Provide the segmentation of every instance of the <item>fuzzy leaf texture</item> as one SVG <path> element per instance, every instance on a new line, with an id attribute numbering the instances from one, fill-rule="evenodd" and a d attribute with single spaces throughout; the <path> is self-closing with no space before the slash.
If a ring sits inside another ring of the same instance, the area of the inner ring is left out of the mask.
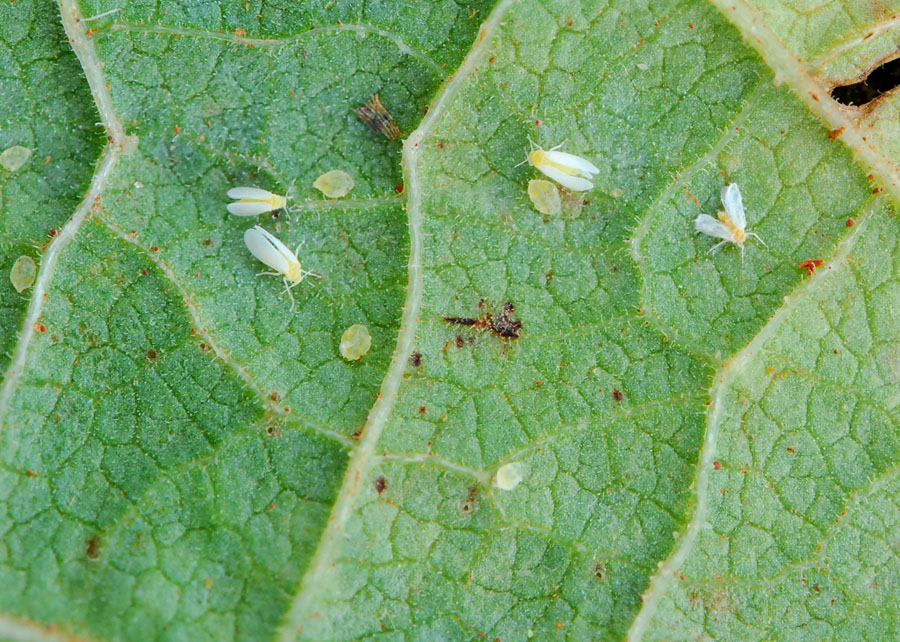
<path id="1" fill-rule="evenodd" d="M 833 101 L 831 88 L 862 80 L 900 46 L 900 2 L 753 0 L 422 0 L 193 1 L 17 0 L 0 6 L 0 151 L 19 145 L 32 151 L 23 165 L 0 168 L 0 363 L 0 639 L 113 641 L 470 640 L 890 640 L 900 638 L 900 467 L 900 229 L 897 218 L 900 92 L 860 107 Z M 543 215 L 529 201 L 527 183 L 540 175 L 523 161 L 529 140 L 585 157 L 599 168 L 592 191 L 563 194 L 561 213 Z M 244 246 L 242 233 L 257 222 L 295 249 L 311 276 L 293 289 L 295 307 Z M 693 230 L 698 214 L 715 215 L 726 183 L 739 183 L 754 239 L 708 253 L 715 240 Z M 252 185 L 290 196 L 290 211 L 247 218 L 227 214 L 227 190 Z M 355 112 L 377 93 L 403 134 L 395 140 L 367 128 Z M 340 337 L 354 323 L 368 326 L 372 347 L 358 362 L 341 358 Z M 312 183 L 331 169 L 353 177 L 350 195 L 327 199 Z M 7 274 L 23 254 L 39 266 L 34 285 L 18 293 Z"/>

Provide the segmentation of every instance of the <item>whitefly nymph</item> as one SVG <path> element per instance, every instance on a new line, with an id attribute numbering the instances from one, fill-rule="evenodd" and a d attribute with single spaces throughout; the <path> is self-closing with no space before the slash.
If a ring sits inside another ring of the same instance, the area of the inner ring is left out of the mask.
<path id="1" fill-rule="evenodd" d="M 740 247 L 742 260 L 744 253 L 744 244 L 748 237 L 754 237 L 765 246 L 768 247 L 756 233 L 746 231 L 747 221 L 740 191 L 737 184 L 733 183 L 723 188 L 721 194 L 721 200 L 725 210 L 718 212 L 718 219 L 706 214 L 700 214 L 695 220 L 695 229 L 699 232 L 722 240 L 711 248 L 709 252 L 714 252 L 727 243 L 733 243 Z"/>
<path id="2" fill-rule="evenodd" d="M 291 251 L 282 241 L 257 224 L 252 228 L 247 229 L 244 234 L 244 241 L 248 249 L 254 257 L 274 270 L 273 272 L 260 272 L 261 275 L 282 276 L 285 286 L 285 290 L 291 299 L 291 310 L 294 306 L 294 298 L 290 290 L 307 276 L 322 278 L 317 274 L 302 269 L 301 263 L 297 257 L 298 246 L 297 251 Z"/>
<path id="3" fill-rule="evenodd" d="M 226 196 L 237 201 L 227 205 L 228 212 L 237 216 L 256 216 L 264 213 L 281 209 L 287 205 L 287 197 L 256 187 L 237 187 L 229 190 Z"/>
<path id="4" fill-rule="evenodd" d="M 529 151 L 526 159 L 529 164 L 535 167 L 545 175 L 569 190 L 575 192 L 587 191 L 595 187 L 590 179 L 601 170 L 585 159 L 575 155 L 557 150 L 561 145 L 549 150 L 545 150 L 531 141 L 533 149 Z"/>

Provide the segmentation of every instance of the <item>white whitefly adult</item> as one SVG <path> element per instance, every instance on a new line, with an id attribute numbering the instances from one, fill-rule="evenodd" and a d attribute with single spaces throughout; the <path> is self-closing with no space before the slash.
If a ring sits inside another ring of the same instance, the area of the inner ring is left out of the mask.
<path id="1" fill-rule="evenodd" d="M 754 237 L 767 248 L 767 246 L 757 234 L 746 230 L 747 221 L 740 191 L 736 182 L 723 187 L 721 194 L 721 200 L 725 210 L 718 212 L 718 219 L 706 214 L 699 214 L 695 220 L 695 229 L 699 232 L 722 240 L 711 248 L 709 252 L 715 252 L 723 245 L 730 242 L 740 247 L 742 260 L 744 255 L 744 244 L 748 237 Z"/>
<path id="2" fill-rule="evenodd" d="M 248 249 L 254 257 L 274 270 L 273 272 L 261 272 L 260 275 L 266 275 L 281 276 L 285 285 L 285 290 L 291 299 L 291 311 L 294 307 L 294 300 L 291 289 L 302 281 L 305 276 L 310 276 L 321 278 L 320 275 L 304 270 L 296 254 L 300 247 L 298 244 L 297 251 L 292 251 L 279 239 L 257 224 L 252 228 L 247 229 L 244 234 L 244 242 Z"/>
<path id="3" fill-rule="evenodd" d="M 230 189 L 227 193 L 228 198 L 236 199 L 236 202 L 230 203 L 226 206 L 231 214 L 239 216 L 255 216 L 286 207 L 287 200 L 285 196 L 279 195 L 260 188 L 252 187 L 237 187 Z"/>
<path id="4" fill-rule="evenodd" d="M 590 179 L 601 170 L 585 159 L 570 153 L 558 151 L 559 146 L 546 151 L 532 142 L 534 148 L 528 154 L 526 159 L 529 164 L 535 167 L 545 175 L 571 191 L 576 192 L 591 190 L 594 186 Z"/>

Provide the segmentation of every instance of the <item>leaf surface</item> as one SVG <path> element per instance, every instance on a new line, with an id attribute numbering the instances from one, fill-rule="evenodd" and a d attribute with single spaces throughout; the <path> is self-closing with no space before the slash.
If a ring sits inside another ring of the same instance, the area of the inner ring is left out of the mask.
<path id="1" fill-rule="evenodd" d="M 0 637 L 12 639 L 171 640 L 532 639 L 888 639 L 896 637 L 899 366 L 895 103 L 892 91 L 868 106 L 841 106 L 829 94 L 885 61 L 900 35 L 891 7 L 819 2 L 815 12 L 799 12 L 788 2 L 503 0 L 499 2 L 155 3 L 63 2 L 61 9 L 20 0 L 2 10 L 4 70 L 0 98 L 9 115 L 0 143 L 34 150 L 25 166 L 1 174 L 0 261 L 8 270 L 22 253 L 39 260 L 38 280 L 20 296 L 6 278 L 0 307 L 5 375 L 0 401 Z M 559 216 L 536 212 L 525 189 L 538 172 L 523 161 L 529 141 L 585 157 L 600 169 L 591 192 L 564 195 Z M 296 307 L 244 247 L 242 233 L 257 221 L 297 252 L 310 276 L 293 289 Z M 719 211 L 721 187 L 739 183 L 754 239 L 710 253 L 715 239 L 695 233 L 694 218 Z M 252 219 L 228 215 L 225 192 L 242 184 L 288 195 L 289 209 Z M 367 128 L 353 111 L 377 93 L 405 135 L 402 144 Z M 369 327 L 373 349 L 358 363 L 340 358 L 340 336 L 356 322 Z M 348 172 L 356 183 L 348 198 L 325 199 L 312 182 L 330 169 Z M 493 484 L 499 469 L 512 464 L 520 483 Z M 811 274 L 797 264 L 821 260 Z"/>

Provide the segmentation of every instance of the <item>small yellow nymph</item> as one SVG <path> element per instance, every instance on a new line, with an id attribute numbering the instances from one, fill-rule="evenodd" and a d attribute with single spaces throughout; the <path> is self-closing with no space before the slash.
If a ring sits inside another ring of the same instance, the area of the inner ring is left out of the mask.
<path id="1" fill-rule="evenodd" d="M 331 170 L 319 176 L 313 184 L 314 187 L 323 193 L 326 197 L 333 198 L 340 198 L 347 195 L 352 189 L 354 185 L 354 179 L 348 173 L 341 170 Z"/>
<path id="2" fill-rule="evenodd" d="M 359 360 L 368 353 L 372 345 L 372 339 L 368 329 L 364 324 L 353 324 L 342 335 L 339 347 L 340 352 L 343 357 L 348 360 L 355 361 Z"/>
<path id="3" fill-rule="evenodd" d="M 501 490 L 510 491 L 516 488 L 524 477 L 525 471 L 525 465 L 520 462 L 511 462 L 500 467 L 496 473 L 492 480 L 492 485 Z"/>
<path id="4" fill-rule="evenodd" d="M 552 215 L 559 214 L 561 210 L 561 199 L 558 187 L 551 182 L 541 179 L 533 179 L 529 181 L 527 192 L 535 208 L 541 213 L 547 215 Z"/>

